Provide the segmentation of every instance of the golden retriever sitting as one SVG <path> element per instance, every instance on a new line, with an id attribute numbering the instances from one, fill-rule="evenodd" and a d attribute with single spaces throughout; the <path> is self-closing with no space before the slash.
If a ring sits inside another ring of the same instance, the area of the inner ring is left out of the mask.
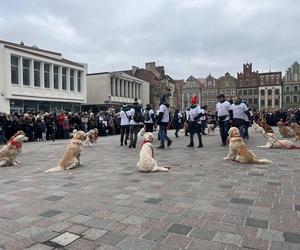
<path id="1" fill-rule="evenodd" d="M 86 138 L 86 134 L 82 131 L 77 131 L 73 136 L 68 145 L 61 160 L 60 161 L 58 166 L 50 169 L 45 172 L 55 172 L 64 170 L 68 170 L 76 167 L 80 165 L 80 156 L 83 146 L 84 141 Z"/>
<path id="2" fill-rule="evenodd" d="M 142 172 L 167 172 L 169 171 L 169 167 L 160 167 L 158 166 L 156 161 L 154 158 L 154 151 L 152 143 L 154 136 L 152 133 L 149 132 L 144 134 L 144 140 L 140 153 L 140 159 L 138 163 L 137 164 L 138 170 Z"/>
<path id="3" fill-rule="evenodd" d="M 13 139 L 5 146 L 0 150 L 0 167 L 10 166 L 14 166 L 20 163 L 21 162 L 16 161 L 16 159 L 18 155 L 21 151 L 22 145 L 23 142 L 28 140 L 28 138 L 24 135 L 20 134 Z"/>
<path id="4" fill-rule="evenodd" d="M 299 140 L 300 142 L 300 125 L 299 125 L 296 123 L 292 123 L 291 126 L 291 128 L 295 137 L 295 141 Z"/>
<path id="5" fill-rule="evenodd" d="M 267 133 L 265 136 L 267 139 L 267 144 L 262 146 L 257 146 L 260 148 L 274 148 L 289 149 L 293 149 L 300 148 L 300 146 L 295 145 L 294 143 L 288 140 L 279 140 L 277 139 L 275 134 L 271 133 Z"/>
<path id="6" fill-rule="evenodd" d="M 229 135 L 229 149 L 230 149 L 229 153 L 226 157 L 222 158 L 226 160 L 228 159 L 236 161 L 243 163 L 264 164 L 272 163 L 272 162 L 266 159 L 257 159 L 256 155 L 250 150 L 247 148 L 242 137 L 240 135 L 239 129 L 235 127 L 231 127 L 228 133 Z"/>
<path id="7" fill-rule="evenodd" d="M 291 130 L 287 127 L 286 127 L 282 121 L 279 121 L 277 124 L 279 128 L 280 135 L 284 138 L 293 138 L 295 137 L 292 130 Z"/>
<path id="8" fill-rule="evenodd" d="M 24 135 L 25 137 L 25 133 L 21 130 L 20 130 L 16 132 L 10 139 L 7 143 L 8 144 L 19 135 Z"/>

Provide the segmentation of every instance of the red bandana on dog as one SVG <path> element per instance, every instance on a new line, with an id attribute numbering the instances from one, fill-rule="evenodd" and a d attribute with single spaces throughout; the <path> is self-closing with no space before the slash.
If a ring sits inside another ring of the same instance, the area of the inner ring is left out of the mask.
<path id="1" fill-rule="evenodd" d="M 144 140 L 141 146 L 141 148 L 142 148 L 144 144 L 153 142 L 149 140 Z M 153 148 L 151 148 L 152 150 L 152 158 L 154 158 L 154 153 Z"/>
<path id="2" fill-rule="evenodd" d="M 14 140 L 9 143 L 17 148 L 15 149 L 20 149 L 22 147 L 22 143 L 20 142 L 18 142 Z"/>

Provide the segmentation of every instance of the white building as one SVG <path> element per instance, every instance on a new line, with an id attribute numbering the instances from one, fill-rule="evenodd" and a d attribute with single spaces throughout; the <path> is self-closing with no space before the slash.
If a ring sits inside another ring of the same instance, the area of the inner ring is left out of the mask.
<path id="1" fill-rule="evenodd" d="M 45 50 L 33 47 L 13 43 L 0 40 L 0 112 L 12 112 L 42 111 L 46 112 L 58 110 L 73 111 L 80 110 L 80 104 L 86 102 L 86 67 L 82 64 L 71 61 L 63 58 L 60 53 Z"/>
<path id="2" fill-rule="evenodd" d="M 124 103 L 133 103 L 134 99 L 137 98 L 139 103 L 144 107 L 149 103 L 149 82 L 144 81 L 138 78 L 130 76 L 130 75 L 123 72 L 105 72 L 103 73 L 95 73 L 87 75 L 87 105 L 93 109 L 93 110 L 98 111 L 103 107 L 108 107 L 112 105 L 116 106 L 120 106 Z"/>

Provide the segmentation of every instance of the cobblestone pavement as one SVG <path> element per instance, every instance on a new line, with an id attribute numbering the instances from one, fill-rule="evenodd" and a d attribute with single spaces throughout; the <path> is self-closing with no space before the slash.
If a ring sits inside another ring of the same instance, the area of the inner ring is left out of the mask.
<path id="1" fill-rule="evenodd" d="M 85 147 L 82 156 L 83 166 L 71 171 L 45 174 L 45 170 L 56 165 L 65 148 L 67 141 L 26 143 L 23 152 L 19 159 L 24 163 L 16 167 L 1 168 L 0 217 L 0 248 L 7 249 L 95 249 L 205 249 L 220 250 L 252 249 L 291 250 L 300 249 L 300 150 L 271 150 L 255 148 L 265 142 L 261 135 L 253 134 L 247 144 L 259 157 L 273 160 L 273 165 L 245 165 L 221 160 L 228 152 L 228 147 L 221 147 L 219 134 L 203 137 L 204 149 L 187 148 L 188 138 L 181 134 L 179 138 L 173 138 L 173 146 L 163 151 L 155 151 L 158 162 L 172 166 L 170 173 L 143 174 L 136 171 L 139 149 L 131 149 L 119 147 L 119 136 L 100 138 L 99 143 L 91 147 Z M 169 134 L 174 137 L 172 130 Z"/>

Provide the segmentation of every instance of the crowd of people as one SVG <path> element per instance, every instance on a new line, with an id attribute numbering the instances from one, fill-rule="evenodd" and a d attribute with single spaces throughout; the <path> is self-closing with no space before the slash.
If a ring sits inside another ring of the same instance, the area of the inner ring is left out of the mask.
<path id="1" fill-rule="evenodd" d="M 157 127 L 160 144 L 159 149 L 165 148 L 165 140 L 168 147 L 172 144 L 172 140 L 168 137 L 167 130 L 173 127 L 176 137 L 178 137 L 180 129 L 184 128 L 186 136 L 190 136 L 189 148 L 194 146 L 193 134 L 197 134 L 199 147 L 203 147 L 201 135 L 205 135 L 205 129 L 209 123 L 215 124 L 219 125 L 222 140 L 222 144 L 226 146 L 227 134 L 230 126 L 235 126 L 239 128 L 243 138 L 249 138 L 248 129 L 251 125 L 253 120 L 257 122 L 261 116 L 265 117 L 267 123 L 271 126 L 276 126 L 278 121 L 282 121 L 287 125 L 296 122 L 300 123 L 300 109 L 276 110 L 270 111 L 252 112 L 251 108 L 238 97 L 233 100 L 227 101 L 224 95 L 218 95 L 219 102 L 216 107 L 216 113 L 208 112 L 206 106 L 200 106 L 196 97 L 192 98 L 190 108 L 183 112 L 178 109 L 171 113 L 166 95 L 162 95 L 160 105 L 158 110 L 154 110 L 152 106 L 148 103 L 143 109 L 135 99 L 132 105 L 124 104 L 118 113 L 114 108 L 94 114 L 91 112 L 78 112 L 74 113 L 61 111 L 57 112 L 45 113 L 41 112 L 37 113 L 29 112 L 21 114 L 14 113 L 10 114 L 0 113 L 0 143 L 5 143 L 15 133 L 20 130 L 24 131 L 30 141 L 42 141 L 60 139 L 68 139 L 73 130 L 82 130 L 86 132 L 97 127 L 100 136 L 120 134 L 120 146 L 126 145 L 129 140 L 129 148 L 136 148 L 138 133 L 143 126 L 146 132 L 153 132 Z"/>

